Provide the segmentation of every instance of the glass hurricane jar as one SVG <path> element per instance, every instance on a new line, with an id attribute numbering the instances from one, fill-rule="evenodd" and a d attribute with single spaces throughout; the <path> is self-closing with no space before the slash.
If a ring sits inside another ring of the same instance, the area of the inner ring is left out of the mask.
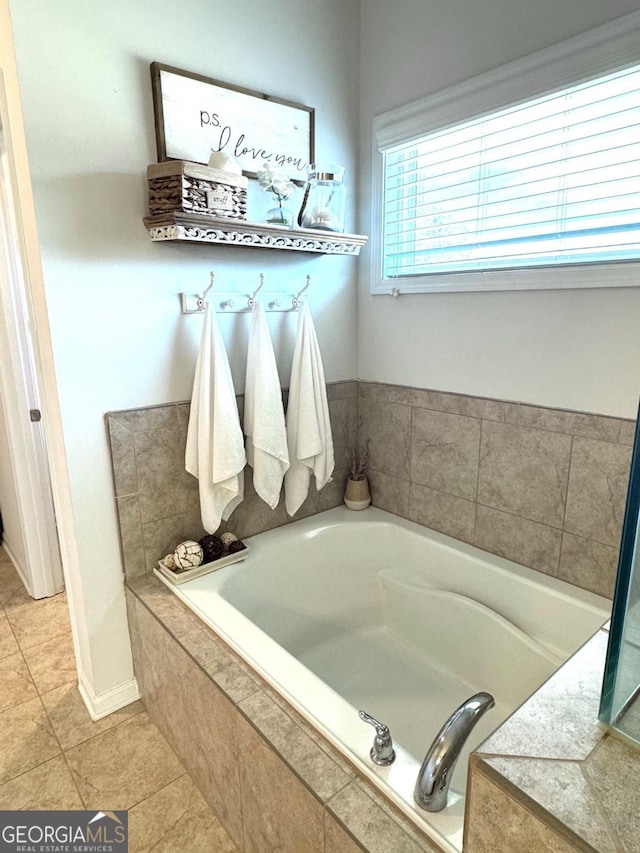
<path id="1" fill-rule="evenodd" d="M 299 224 L 304 228 L 340 232 L 344 232 L 344 222 L 346 198 L 346 189 L 343 183 L 344 168 L 335 164 L 311 164 L 307 167 L 308 175 L 302 208 L 299 217 Z"/>

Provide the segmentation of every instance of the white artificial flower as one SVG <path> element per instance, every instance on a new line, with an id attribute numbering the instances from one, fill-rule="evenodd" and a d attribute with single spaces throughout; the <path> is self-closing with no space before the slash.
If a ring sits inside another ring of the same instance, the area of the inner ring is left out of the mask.
<path id="1" fill-rule="evenodd" d="M 259 184 L 265 191 L 272 192 L 282 199 L 286 199 L 294 190 L 294 186 L 293 182 L 289 180 L 288 176 L 283 172 L 272 169 L 269 163 L 264 162 L 262 171 L 257 172 L 257 175 Z"/>

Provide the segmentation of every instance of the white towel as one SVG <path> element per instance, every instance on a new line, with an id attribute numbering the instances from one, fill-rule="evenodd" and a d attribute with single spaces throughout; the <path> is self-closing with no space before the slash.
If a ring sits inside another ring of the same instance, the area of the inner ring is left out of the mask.
<path id="1" fill-rule="evenodd" d="M 247 461 L 253 468 L 253 483 L 257 493 L 273 510 L 277 506 L 285 473 L 290 466 L 280 382 L 271 338 L 264 307 L 258 302 L 252 311 L 248 349 L 245 389 L 244 430 L 246 437 L 246 449 Z"/>
<path id="2" fill-rule="evenodd" d="M 334 468 L 334 453 L 324 375 L 320 351 L 310 312 L 305 302 L 300 314 L 292 367 L 286 423 L 290 463 L 290 467 L 285 476 L 285 504 L 288 515 L 292 516 L 300 507 L 308 494 L 311 472 L 315 474 L 317 490 L 323 488 L 330 479 Z"/>
<path id="3" fill-rule="evenodd" d="M 215 533 L 222 519 L 227 519 L 235 507 L 242 501 L 244 494 L 243 471 L 246 461 L 235 393 L 227 355 L 215 312 L 207 303 L 195 374 L 187 436 L 185 463 L 186 470 L 198 479 L 202 524 L 209 533 Z"/>

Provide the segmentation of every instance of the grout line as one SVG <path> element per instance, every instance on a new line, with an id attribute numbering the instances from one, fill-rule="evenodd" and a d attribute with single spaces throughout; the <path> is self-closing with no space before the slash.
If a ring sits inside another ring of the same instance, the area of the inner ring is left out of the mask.
<path id="1" fill-rule="evenodd" d="M 480 419 L 480 433 L 478 447 L 478 459 L 474 508 L 474 520 L 472 538 L 472 543 L 476 543 L 477 529 L 477 521 L 479 501 L 480 469 L 482 458 L 482 449 L 485 418 Z"/>
<path id="2" fill-rule="evenodd" d="M 617 851 L 621 853 L 627 849 L 620 839 L 610 814 L 603 800 L 600 796 L 599 788 L 592 780 L 588 771 L 587 762 L 590 756 L 597 747 L 595 747 L 587 758 L 579 762 L 579 767 L 586 784 L 586 786 L 598 807 L 599 815 L 611 840 L 615 846 Z"/>
<path id="3" fill-rule="evenodd" d="M 569 458 L 569 464 L 567 474 L 566 487 L 564 505 L 564 509 L 562 521 L 562 532 L 559 555 L 558 558 L 558 565 L 556 571 L 556 576 L 559 577 L 561 561 L 564 544 L 565 533 L 567 532 L 565 526 L 567 513 L 569 502 L 569 492 L 574 456 L 574 441 L 575 437 L 572 434 Z"/>
<path id="4" fill-rule="evenodd" d="M 410 406 L 409 433 L 409 482 L 412 482 L 413 477 L 414 459 L 414 406 Z"/>
<path id="5" fill-rule="evenodd" d="M 65 751 L 62 751 L 62 756 L 72 781 L 72 782 L 85 809 L 87 808 L 87 804 L 85 799 L 82 793 L 76 780 L 76 776 L 69 762 L 67 755 Z"/>

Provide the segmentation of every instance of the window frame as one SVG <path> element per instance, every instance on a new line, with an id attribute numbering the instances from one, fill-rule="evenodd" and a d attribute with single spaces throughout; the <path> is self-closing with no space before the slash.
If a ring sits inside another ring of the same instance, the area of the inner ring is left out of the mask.
<path id="1" fill-rule="evenodd" d="M 536 97 L 640 63 L 640 12 L 634 12 L 597 28 L 428 96 L 377 116 L 373 121 L 373 187 L 371 233 L 371 294 L 442 292 L 627 287 L 640 286 L 640 260 L 599 263 L 578 263 L 569 265 L 437 274 L 383 279 L 383 222 L 384 152 L 387 148 L 532 99 Z"/>

